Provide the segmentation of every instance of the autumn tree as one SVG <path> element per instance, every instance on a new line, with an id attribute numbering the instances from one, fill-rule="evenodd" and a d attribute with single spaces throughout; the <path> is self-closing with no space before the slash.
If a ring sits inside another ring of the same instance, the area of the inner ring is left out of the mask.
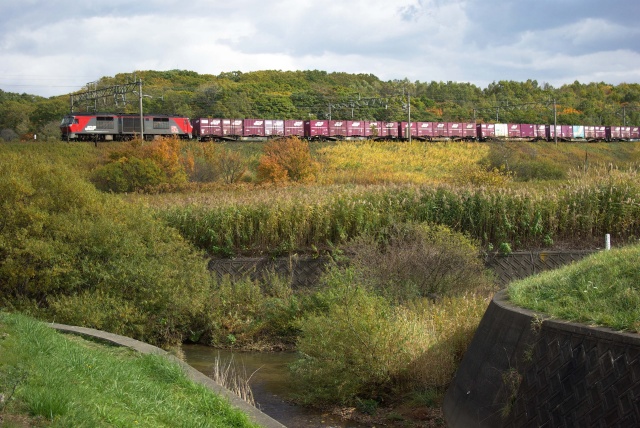
<path id="1" fill-rule="evenodd" d="M 308 142 L 302 140 L 296 137 L 291 137 L 274 140 L 265 145 L 257 169 L 258 181 L 269 181 L 277 183 L 281 183 L 289 181 L 302 182 L 309 182 L 315 180 L 319 167 L 318 163 L 312 159 Z"/>

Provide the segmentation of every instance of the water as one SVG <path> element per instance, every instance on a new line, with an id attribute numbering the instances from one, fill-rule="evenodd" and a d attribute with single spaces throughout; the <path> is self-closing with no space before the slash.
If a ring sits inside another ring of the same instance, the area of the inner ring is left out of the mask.
<path id="1" fill-rule="evenodd" d="M 286 380 L 289 374 L 288 365 L 296 359 L 296 354 L 291 352 L 266 353 L 252 352 L 234 352 L 215 349 L 200 345 L 184 345 L 183 349 L 187 363 L 207 376 L 211 376 L 217 357 L 222 367 L 226 367 L 231 358 L 235 364 L 236 372 L 251 376 L 250 383 L 256 405 L 260 410 L 290 428 L 363 428 L 367 426 L 358 423 L 344 420 L 337 416 L 295 405 L 287 401 L 288 388 Z"/>

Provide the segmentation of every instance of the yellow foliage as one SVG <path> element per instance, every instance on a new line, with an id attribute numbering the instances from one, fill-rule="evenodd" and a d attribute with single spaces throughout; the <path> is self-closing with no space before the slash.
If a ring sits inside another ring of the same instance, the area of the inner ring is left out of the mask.
<path id="1" fill-rule="evenodd" d="M 363 142 L 346 142 L 323 148 L 317 152 L 323 167 L 323 181 L 328 183 L 383 184 L 398 183 L 431 184 L 447 183 L 462 172 L 474 168 L 489 153 L 489 148 L 486 144 L 460 142 L 452 143 L 431 143 L 415 141 L 411 143 L 403 142 L 382 142 L 367 141 Z"/>

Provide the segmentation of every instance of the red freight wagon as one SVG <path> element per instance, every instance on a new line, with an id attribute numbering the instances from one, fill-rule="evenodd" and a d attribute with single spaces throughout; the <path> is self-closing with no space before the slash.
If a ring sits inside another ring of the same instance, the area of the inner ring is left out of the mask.
<path id="1" fill-rule="evenodd" d="M 520 124 L 520 128 L 521 138 L 524 138 L 531 139 L 536 137 L 536 125 L 530 124 Z"/>
<path id="2" fill-rule="evenodd" d="M 284 135 L 284 120 L 265 120 L 264 131 L 265 136 L 274 138 Z"/>
<path id="3" fill-rule="evenodd" d="M 365 128 L 366 126 L 366 121 L 346 121 L 346 132 L 344 135 L 348 137 L 364 137 L 366 134 Z"/>
<path id="4" fill-rule="evenodd" d="M 261 119 L 243 119 L 243 137 L 261 137 L 265 136 L 265 120 Z"/>
<path id="5" fill-rule="evenodd" d="M 534 137 L 538 139 L 546 139 L 546 125 L 536 124 L 538 125 L 534 125 Z"/>
<path id="6" fill-rule="evenodd" d="M 293 136 L 304 137 L 305 133 L 304 121 L 300 120 L 284 120 L 284 136 Z"/>
<path id="7" fill-rule="evenodd" d="M 204 140 L 213 139 L 222 136 L 222 132 L 221 119 L 198 118 L 192 121 L 194 136 L 199 139 Z"/>
<path id="8" fill-rule="evenodd" d="M 193 120 L 194 135 L 202 140 L 218 139 L 223 138 L 237 137 L 242 135 L 242 120 L 238 119 L 203 118 Z"/>
<path id="9" fill-rule="evenodd" d="M 368 137 L 379 138 L 383 136 L 383 122 L 369 121 L 364 121 L 364 128 L 365 136 Z"/>
<path id="10" fill-rule="evenodd" d="M 476 124 L 474 123 L 463 123 L 463 133 L 462 137 L 465 139 L 476 139 L 477 137 L 477 133 Z"/>
<path id="11" fill-rule="evenodd" d="M 432 122 L 416 122 L 416 137 L 423 139 L 430 139 L 435 136 L 435 132 L 434 127 Z"/>
<path id="12" fill-rule="evenodd" d="M 515 138 L 520 139 L 528 139 L 537 137 L 536 129 L 536 125 L 530 124 L 521 124 L 510 123 L 508 126 L 508 137 L 511 139 Z"/>
<path id="13" fill-rule="evenodd" d="M 323 139 L 329 136 L 329 121 L 325 120 L 310 120 L 304 122 L 305 132 L 305 136 L 311 139 Z"/>
<path id="14" fill-rule="evenodd" d="M 573 125 L 554 125 L 546 125 L 546 132 L 548 140 L 556 140 L 556 133 L 558 139 L 573 139 Z"/>
<path id="15" fill-rule="evenodd" d="M 477 133 L 478 139 L 483 140 L 487 139 L 488 138 L 495 138 L 495 125 L 493 124 L 477 124 Z"/>
<path id="16" fill-rule="evenodd" d="M 620 140 L 622 139 L 622 135 L 621 128 L 623 127 L 617 126 L 607 126 L 605 127 L 606 133 L 606 140 L 611 141 Z"/>
<path id="17" fill-rule="evenodd" d="M 605 126 L 584 126 L 585 138 L 588 140 L 599 140 L 604 141 L 607 137 L 607 131 Z"/>
<path id="18" fill-rule="evenodd" d="M 399 134 L 399 126 L 398 122 L 383 122 L 382 128 L 382 132 L 381 136 L 385 138 L 391 138 L 395 139 L 398 138 Z"/>
<path id="19" fill-rule="evenodd" d="M 239 137 L 243 135 L 243 119 L 222 119 L 222 130 L 223 136 L 230 137 L 228 136 Z"/>
<path id="20" fill-rule="evenodd" d="M 620 135 L 621 139 L 628 140 L 632 137 L 630 137 L 631 133 L 631 127 L 630 127 L 622 126 L 624 127 L 620 127 Z"/>
<path id="21" fill-rule="evenodd" d="M 329 129 L 329 136 L 339 138 L 347 136 L 347 120 L 331 120 L 328 125 Z"/>
<path id="22" fill-rule="evenodd" d="M 448 132 L 448 136 L 451 138 L 462 138 L 463 136 L 463 123 L 454 122 L 450 122 L 448 123 L 447 124 Z"/>
<path id="23" fill-rule="evenodd" d="M 410 135 L 414 139 L 417 135 L 417 123 L 412 121 L 409 125 L 409 122 L 399 122 L 398 127 L 398 131 L 401 137 L 407 139 L 408 139 Z"/>
<path id="24" fill-rule="evenodd" d="M 521 129 L 520 124 L 509 123 L 508 126 L 508 138 L 512 139 L 515 138 L 522 138 L 521 135 Z"/>
<path id="25" fill-rule="evenodd" d="M 447 137 L 449 136 L 448 127 L 446 122 L 436 122 L 438 123 L 434 123 L 434 137 Z"/>
<path id="26" fill-rule="evenodd" d="M 640 128 L 638 127 L 631 127 L 630 134 L 630 139 L 635 140 L 639 139 L 640 137 Z"/>

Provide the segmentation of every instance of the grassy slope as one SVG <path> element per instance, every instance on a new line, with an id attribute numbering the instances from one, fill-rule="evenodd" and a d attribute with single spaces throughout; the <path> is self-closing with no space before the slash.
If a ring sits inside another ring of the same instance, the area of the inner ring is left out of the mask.
<path id="1" fill-rule="evenodd" d="M 254 427 L 243 413 L 230 407 L 226 401 L 205 388 L 188 380 L 180 367 L 159 356 L 148 355 L 143 356 L 127 349 L 96 344 L 74 336 L 66 336 L 56 332 L 42 323 L 20 315 L 0 313 L 0 393 L 4 394 L 5 401 L 0 403 L 0 426 L 22 423 L 31 426 L 86 426 L 195 427 Z"/>
<path id="2" fill-rule="evenodd" d="M 618 330 L 624 330 L 640 333 L 640 271 L 637 265 L 640 255 L 640 244 L 619 249 L 597 253 L 577 263 L 516 282 L 510 285 L 508 291 L 510 298 L 516 305 L 548 314 L 554 317 L 594 325 L 606 326 Z"/>

